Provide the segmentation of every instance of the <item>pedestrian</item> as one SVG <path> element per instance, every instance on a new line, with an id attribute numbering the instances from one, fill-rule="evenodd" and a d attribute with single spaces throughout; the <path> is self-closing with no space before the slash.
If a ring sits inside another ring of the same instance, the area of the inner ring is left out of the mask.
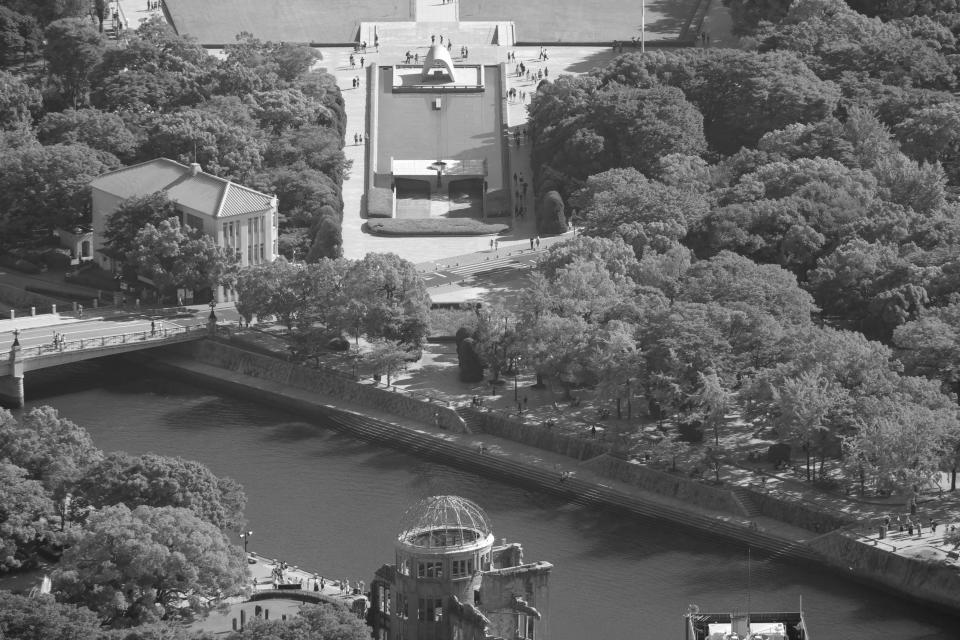
<path id="1" fill-rule="evenodd" d="M 156 332 L 155 321 L 151 320 L 151 334 L 152 336 L 156 334 Z"/>
<path id="2" fill-rule="evenodd" d="M 359 144 L 358 139 L 358 134 L 355 133 L 353 137 L 354 139 L 354 143 L 355 145 Z"/>
<path id="3" fill-rule="evenodd" d="M 365 59 L 366 58 L 362 57 L 360 59 L 360 66 L 363 67 L 364 67 L 365 63 Z"/>
<path id="4" fill-rule="evenodd" d="M 355 59 L 353 54 L 350 54 L 349 58 L 349 62 L 352 68 L 353 67 L 355 66 Z"/>
<path id="5" fill-rule="evenodd" d="M 436 38 L 436 36 L 435 35 L 431 35 L 431 44 L 435 44 Z"/>
<path id="6" fill-rule="evenodd" d="M 533 250 L 534 248 L 534 239 L 532 236 L 530 239 L 530 249 Z"/>
<path id="7" fill-rule="evenodd" d="M 494 248 L 494 241 L 491 237 L 490 242 L 490 250 L 492 251 Z"/>
<path id="8" fill-rule="evenodd" d="M 515 172 L 514 171 L 513 178 L 515 185 L 517 184 L 518 180 L 518 174 Z"/>
<path id="9" fill-rule="evenodd" d="M 417 51 L 414 55 L 414 61 L 415 63 L 419 63 L 419 54 Z"/>
<path id="10" fill-rule="evenodd" d="M 439 43 L 442 45 L 444 41 L 444 39 L 443 35 L 440 35 L 439 38 Z"/>
<path id="11" fill-rule="evenodd" d="M 543 70 L 544 77 L 547 77 L 548 75 L 548 67 L 545 66 Z"/>
<path id="12" fill-rule="evenodd" d="M 536 248 L 539 249 L 540 247 L 541 241 L 539 237 L 540 236 L 536 236 L 535 241 Z"/>
<path id="13" fill-rule="evenodd" d="M 325 578 L 323 577 L 321 577 L 320 582 L 320 584 L 321 592 L 324 588 L 325 590 Z"/>
<path id="14" fill-rule="evenodd" d="M 78 305 L 78 314 L 79 318 L 83 318 L 83 314 L 84 308 L 82 304 Z"/>
<path id="15" fill-rule="evenodd" d="M 500 250 L 499 249 L 499 239 L 497 238 L 498 239 L 494 239 L 494 246 L 496 251 Z"/>
<path id="16" fill-rule="evenodd" d="M 359 139 L 359 143 L 362 144 L 364 140 L 363 135 L 361 132 L 359 135 L 358 133 Z"/>

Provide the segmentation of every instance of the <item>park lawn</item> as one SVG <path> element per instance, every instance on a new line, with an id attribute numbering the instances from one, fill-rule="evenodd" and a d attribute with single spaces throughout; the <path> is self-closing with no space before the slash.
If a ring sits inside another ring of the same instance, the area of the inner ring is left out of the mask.
<path id="1" fill-rule="evenodd" d="M 356 40 L 360 23 L 366 21 L 412 21 L 410 0 L 260 0 L 164 0 L 167 11 L 177 32 L 182 35 L 189 35 L 206 45 L 220 45 L 232 43 L 240 32 L 249 32 L 261 40 L 329 44 L 351 43 Z"/>
<path id="2" fill-rule="evenodd" d="M 521 43 L 603 43 L 619 40 L 629 41 L 634 36 L 640 37 L 641 21 L 641 0 L 626 2 L 619 0 L 551 0 L 518 2 L 514 0 L 460 0 L 459 15 L 462 21 L 490 20 L 513 21 L 516 26 L 516 40 Z M 696 9 L 700 0 L 646 0 L 646 31 L 648 40 L 676 40 Z"/>

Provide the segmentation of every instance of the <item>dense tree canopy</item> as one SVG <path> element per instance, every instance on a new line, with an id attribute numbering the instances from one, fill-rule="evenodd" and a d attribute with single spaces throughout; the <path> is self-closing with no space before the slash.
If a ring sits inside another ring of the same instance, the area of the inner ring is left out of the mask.
<path id="1" fill-rule="evenodd" d="M 77 540 L 67 549 L 52 576 L 56 594 L 63 601 L 86 605 L 111 624 L 125 626 L 196 613 L 205 609 L 209 599 L 243 591 L 247 582 L 245 557 L 241 548 L 234 546 L 222 531 L 184 508 L 139 506 L 133 509 L 122 504 L 102 509 L 92 514 Z"/>
<path id="2" fill-rule="evenodd" d="M 230 478 L 215 476 L 205 465 L 193 461 L 151 454 L 132 456 L 122 452 L 110 453 L 87 472 L 75 489 L 96 507 L 120 504 L 186 508 L 202 519 L 224 529 L 239 530 L 244 526 L 243 511 L 246 500 L 242 487 Z"/>

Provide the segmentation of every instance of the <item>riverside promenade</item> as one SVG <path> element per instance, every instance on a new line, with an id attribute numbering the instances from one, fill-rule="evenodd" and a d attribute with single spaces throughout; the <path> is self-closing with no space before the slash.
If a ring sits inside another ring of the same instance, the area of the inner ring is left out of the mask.
<path id="1" fill-rule="evenodd" d="M 822 533 L 758 513 L 755 507 L 741 503 L 735 483 L 713 488 L 672 475 L 674 486 L 704 487 L 705 494 L 674 498 L 668 491 L 652 491 L 607 474 L 607 463 L 627 464 L 600 454 L 582 460 L 482 431 L 469 409 L 458 408 L 458 413 L 465 418 L 466 429 L 461 429 L 446 419 L 434 421 L 404 417 L 401 411 L 383 411 L 363 402 L 352 402 L 326 392 L 331 386 L 315 378 L 294 373 L 311 369 L 219 342 L 207 343 L 204 349 L 229 352 L 230 357 L 209 359 L 188 350 L 197 348 L 187 346 L 152 355 L 148 364 L 163 372 L 193 379 L 202 384 L 321 421 L 324 425 L 357 438 L 516 485 L 550 493 L 576 504 L 608 508 L 738 542 L 773 558 L 815 563 L 841 572 L 846 577 L 952 613 L 960 612 L 960 570 L 941 546 L 945 520 L 938 533 L 896 534 L 881 541 L 869 533 L 872 522 L 856 522 Z M 385 388 L 372 382 L 348 382 L 380 390 L 353 395 L 360 398 L 381 393 Z M 223 362 L 243 360 L 243 367 L 223 366 Z M 716 496 L 715 506 L 708 499 Z"/>

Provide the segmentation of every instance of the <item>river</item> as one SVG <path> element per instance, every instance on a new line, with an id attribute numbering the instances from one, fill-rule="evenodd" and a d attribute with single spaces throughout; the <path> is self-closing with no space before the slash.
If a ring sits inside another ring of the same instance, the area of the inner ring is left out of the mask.
<path id="1" fill-rule="evenodd" d="M 848 640 L 887 638 L 922 640 L 957 638 L 960 621 L 811 567 L 754 557 L 748 564 L 748 549 L 673 526 L 565 503 L 549 495 L 529 491 L 355 440 L 289 414 L 142 371 L 122 361 L 100 361 L 29 373 L 26 382 L 28 405 L 48 404 L 90 431 L 99 448 L 176 455 L 203 461 L 216 473 L 238 479 L 246 488 L 251 550 L 335 577 L 369 581 L 376 569 L 393 558 L 393 538 L 405 509 L 421 498 L 437 494 L 457 494 L 478 502 L 491 517 L 495 536 L 522 543 L 526 561 L 546 560 L 552 563 L 549 631 L 551 640 L 583 640 L 594 636 L 612 640 L 681 639 L 681 617 L 690 602 L 708 611 L 751 606 L 755 610 L 795 609 L 801 597 L 813 640 Z"/>

